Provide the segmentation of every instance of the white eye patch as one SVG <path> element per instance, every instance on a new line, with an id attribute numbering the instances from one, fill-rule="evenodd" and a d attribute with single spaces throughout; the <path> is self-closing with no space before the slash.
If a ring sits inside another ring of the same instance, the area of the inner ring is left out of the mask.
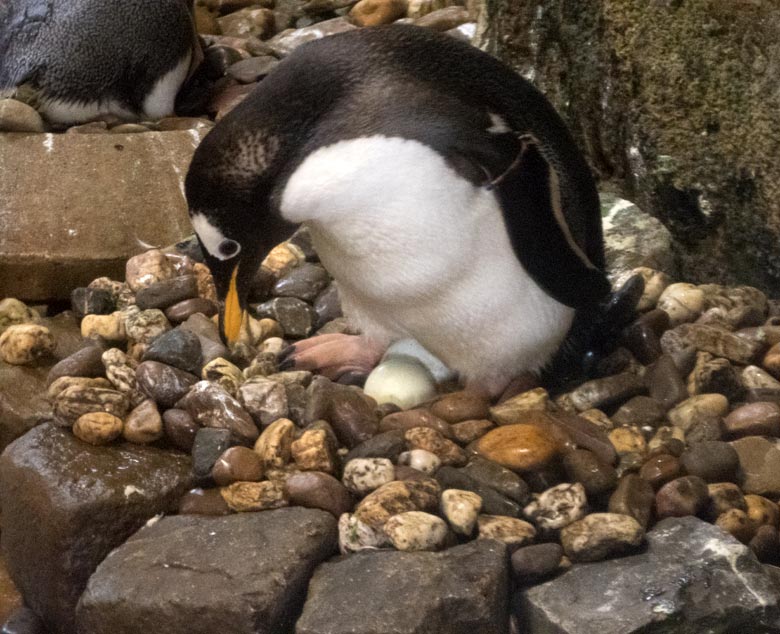
<path id="1" fill-rule="evenodd" d="M 208 219 L 202 214 L 196 213 L 191 215 L 191 222 L 204 247 L 210 255 L 220 260 L 228 260 L 238 255 L 241 251 L 241 247 L 239 243 L 224 236 L 220 230 L 208 221 Z"/>

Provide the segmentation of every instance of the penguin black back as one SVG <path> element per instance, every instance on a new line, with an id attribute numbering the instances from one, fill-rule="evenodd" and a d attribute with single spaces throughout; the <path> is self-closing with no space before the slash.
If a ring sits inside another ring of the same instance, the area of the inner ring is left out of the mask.
<path id="1" fill-rule="evenodd" d="M 188 0 L 5 0 L 0 7 L 0 91 L 8 92 L 23 85 L 32 90 L 44 114 L 57 121 L 59 112 L 92 104 L 115 104 L 114 113 L 127 118 L 160 115 L 158 110 L 169 108 L 167 91 L 156 99 L 167 102 L 161 107 L 149 102 L 149 98 L 165 74 L 174 74 L 180 86 L 189 69 L 189 59 L 196 37 Z"/>

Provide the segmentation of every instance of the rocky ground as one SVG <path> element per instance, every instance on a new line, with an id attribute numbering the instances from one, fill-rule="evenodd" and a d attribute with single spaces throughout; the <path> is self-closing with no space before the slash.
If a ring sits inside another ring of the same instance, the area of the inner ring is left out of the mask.
<path id="1" fill-rule="evenodd" d="M 494 404 L 447 386 L 436 397 L 403 409 L 374 399 L 360 388 L 280 365 L 286 345 L 316 333 L 348 332 L 335 287 L 303 230 L 271 252 L 257 276 L 241 341 L 230 351 L 218 340 L 213 282 L 191 245 L 143 251 L 87 285 L 86 268 L 66 278 L 56 256 L 40 260 L 51 268 L 26 290 L 36 298 L 67 288 L 69 303 L 37 306 L 10 298 L 0 302 L 0 488 L 4 571 L 0 569 L 0 605 L 4 634 L 179 632 L 211 634 L 218 631 L 315 634 L 554 633 L 579 634 L 780 632 L 780 593 L 776 566 L 780 560 L 780 303 L 754 288 L 678 283 L 664 227 L 624 201 L 602 196 L 611 275 L 617 286 L 634 273 L 646 280 L 637 319 L 615 338 L 615 350 L 598 365 L 596 378 L 553 395 L 532 379 Z M 191 116 L 138 124 L 94 123 L 47 135 L 47 153 L 85 137 L 89 146 L 134 155 L 140 144 L 192 146 L 296 44 L 340 30 L 403 19 L 467 38 L 474 30 L 470 9 L 434 0 L 320 0 L 267 3 L 209 0 L 196 8 L 206 61 L 179 105 Z M 46 132 L 44 122 L 21 102 L 0 101 L 0 130 Z M 73 239 L 89 244 L 92 216 L 76 228 Z M 0 275 L 0 289 L 18 283 L 23 268 Z M 175 178 L 146 188 L 172 190 Z M 7 135 L 20 144 L 36 135 Z M 174 163 L 187 164 L 184 150 Z"/>

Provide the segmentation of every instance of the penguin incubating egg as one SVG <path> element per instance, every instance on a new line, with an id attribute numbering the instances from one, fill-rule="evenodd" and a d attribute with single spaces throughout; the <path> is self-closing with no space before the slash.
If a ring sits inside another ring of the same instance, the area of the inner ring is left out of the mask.
<path id="1" fill-rule="evenodd" d="M 0 94 L 16 93 L 36 106 L 49 121 L 56 124 L 74 124 L 109 115 L 128 120 L 160 118 L 172 114 L 175 96 L 200 52 L 188 0 L 0 0 Z"/>
<path id="2" fill-rule="evenodd" d="M 379 348 L 397 339 L 413 338 L 460 375 L 468 388 L 496 395 L 518 374 L 548 365 L 567 335 L 578 310 L 590 311 L 608 295 L 598 195 L 589 169 L 561 119 L 540 92 L 503 64 L 467 44 L 417 27 L 395 25 L 351 31 L 304 45 L 282 62 L 247 99 L 216 126 L 196 151 L 186 182 L 191 217 L 222 300 L 221 329 L 228 342 L 238 337 L 249 286 L 264 255 L 298 223 L 307 225 L 320 258 L 338 283 L 345 315 Z M 296 345 L 299 367 L 315 367 L 318 337 Z M 328 335 L 321 338 L 322 346 L 351 350 Z"/>

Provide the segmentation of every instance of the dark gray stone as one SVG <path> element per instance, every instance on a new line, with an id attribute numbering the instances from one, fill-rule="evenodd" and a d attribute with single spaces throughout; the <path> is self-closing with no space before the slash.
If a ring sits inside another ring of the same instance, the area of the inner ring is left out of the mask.
<path id="1" fill-rule="evenodd" d="M 273 295 L 280 297 L 293 297 L 310 302 L 317 298 L 318 294 L 326 288 L 330 282 L 330 277 L 326 270 L 320 265 L 308 263 L 303 263 L 282 276 L 276 283 L 272 290 Z"/>
<path id="2" fill-rule="evenodd" d="M 51 405 L 46 396 L 47 372 L 45 368 L 9 365 L 0 361 L 0 451 L 13 441 L 37 425 L 51 418 L 53 414 Z"/>
<path id="3" fill-rule="evenodd" d="M 312 579 L 303 613 L 296 627 L 296 634 L 448 634 L 507 634 L 509 619 L 507 604 L 508 586 L 508 566 L 506 548 L 499 542 L 485 540 L 473 542 L 438 553 L 421 552 L 411 553 L 388 551 L 363 552 L 320 566 Z"/>
<path id="4" fill-rule="evenodd" d="M 466 466 L 462 468 L 462 472 L 481 484 L 488 486 L 503 495 L 521 504 L 527 503 L 529 496 L 529 487 L 518 475 L 494 462 L 475 455 Z"/>
<path id="5" fill-rule="evenodd" d="M 483 501 L 482 513 L 494 515 L 504 515 L 517 518 L 520 514 L 521 508 L 518 503 L 506 497 L 491 487 L 477 480 L 462 469 L 445 466 L 437 470 L 435 477 L 441 486 L 443 490 L 453 488 L 471 491 L 481 496 Z"/>
<path id="6" fill-rule="evenodd" d="M 165 309 L 179 302 L 198 296 L 197 278 L 193 275 L 185 275 L 154 283 L 139 290 L 136 296 L 136 303 L 142 310 L 158 308 Z"/>
<path id="7" fill-rule="evenodd" d="M 2 505 L 2 549 L 11 577 L 29 605 L 54 633 L 69 634 L 75 631 L 73 611 L 89 577 L 103 558 L 154 515 L 175 509 L 179 497 L 191 486 L 189 456 L 140 445 L 124 444 L 98 448 L 79 441 L 70 432 L 51 424 L 43 424 L 10 445 L 0 458 L 0 501 Z"/>
<path id="8" fill-rule="evenodd" d="M 406 449 L 406 445 L 403 432 L 399 430 L 391 430 L 391 431 L 380 433 L 359 444 L 349 451 L 344 461 L 345 464 L 351 460 L 357 458 L 368 458 L 373 457 L 386 458 L 395 462 L 399 455 Z"/>
<path id="9" fill-rule="evenodd" d="M 109 291 L 104 289 L 80 287 L 73 290 L 70 297 L 71 301 L 71 307 L 78 320 L 89 314 L 109 314 L 115 310 L 115 304 L 114 299 Z"/>
<path id="10" fill-rule="evenodd" d="M 338 288 L 334 282 L 318 295 L 313 304 L 314 309 L 317 314 L 317 328 L 321 327 L 328 322 L 343 316 Z"/>
<path id="11" fill-rule="evenodd" d="M 156 402 L 162 410 L 173 407 L 189 391 L 190 387 L 198 382 L 198 376 L 188 373 L 163 363 L 155 361 L 143 361 L 136 369 L 136 377 L 140 390 Z"/>
<path id="12" fill-rule="evenodd" d="M 276 320 L 282 328 L 286 336 L 296 338 L 306 337 L 311 333 L 317 316 L 312 307 L 302 300 L 291 297 L 277 297 L 255 307 L 258 318 L 271 318 Z"/>
<path id="13" fill-rule="evenodd" d="M 151 360 L 166 364 L 196 375 L 200 374 L 202 359 L 200 340 L 197 335 L 190 331 L 176 328 L 161 335 L 153 340 L 143 357 L 144 361 Z"/>
<path id="14" fill-rule="evenodd" d="M 0 630 L 0 634 L 47 634 L 43 623 L 34 611 L 27 607 L 22 606 L 14 611 L 8 618 Z"/>
<path id="15" fill-rule="evenodd" d="M 780 631 L 780 593 L 770 577 L 748 548 L 712 525 L 692 517 L 663 519 L 647 536 L 647 550 L 642 554 L 590 564 L 579 564 L 554 580 L 525 590 L 518 595 L 517 609 L 523 626 L 520 631 L 530 634 L 731 634 L 743 633 L 760 634 Z"/>
<path id="16" fill-rule="evenodd" d="M 61 360 L 50 369 L 47 378 L 47 383 L 51 384 L 58 378 L 63 376 L 86 377 L 92 378 L 105 376 L 105 367 L 102 361 L 103 348 L 97 345 L 87 345 L 79 350 Z"/>
<path id="17" fill-rule="evenodd" d="M 77 618 L 79 631 L 91 634 L 137 634 L 141 632 L 163 632 L 167 634 L 214 634 L 221 631 L 236 634 L 290 634 L 305 596 L 307 584 L 315 567 L 337 551 L 336 520 L 328 512 L 298 508 L 285 509 L 212 518 L 192 515 L 168 517 L 140 530 L 100 565 L 90 581 L 79 605 Z"/>
<path id="18" fill-rule="evenodd" d="M 220 455 L 228 449 L 231 445 L 231 432 L 229 429 L 209 428 L 200 428 L 196 433 L 192 447 L 193 473 L 199 478 L 206 478 L 210 476 L 213 467 Z"/>

